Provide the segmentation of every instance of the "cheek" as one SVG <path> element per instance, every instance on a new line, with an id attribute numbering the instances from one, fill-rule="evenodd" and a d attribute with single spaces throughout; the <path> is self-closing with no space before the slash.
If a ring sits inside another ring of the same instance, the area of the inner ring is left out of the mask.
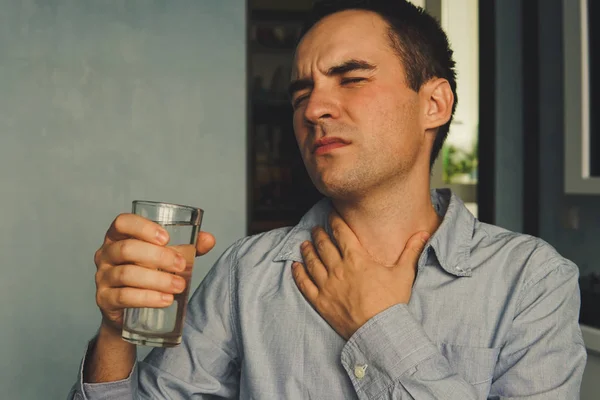
<path id="1" fill-rule="evenodd" d="M 378 96 L 367 103 L 363 104 L 363 110 L 369 111 L 361 114 L 368 118 L 365 122 L 368 126 L 367 131 L 370 132 L 373 149 L 381 151 L 382 155 L 387 153 L 394 157 L 406 158 L 409 155 L 417 151 L 421 144 L 422 137 L 419 133 L 419 127 L 417 115 L 418 109 L 411 100 L 402 98 L 396 94 L 390 93 L 386 96 Z"/>
<path id="2" fill-rule="evenodd" d="M 398 93 L 392 91 L 389 87 L 373 85 L 364 88 L 351 94 L 349 98 L 350 103 L 356 117 L 361 119 L 371 124 L 378 125 L 382 125 L 391 120 L 398 121 L 398 115 L 401 111 L 402 105 L 402 100 Z"/>
<path id="3" fill-rule="evenodd" d="M 307 157 L 307 149 L 308 131 L 306 127 L 302 122 L 302 118 L 295 115 L 301 112 L 295 112 L 293 120 L 293 129 L 298 148 L 303 158 Z"/>

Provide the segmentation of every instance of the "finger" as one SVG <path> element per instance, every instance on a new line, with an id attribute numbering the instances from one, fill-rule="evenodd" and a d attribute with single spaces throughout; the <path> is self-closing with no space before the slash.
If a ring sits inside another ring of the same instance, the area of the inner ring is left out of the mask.
<path id="1" fill-rule="evenodd" d="M 129 287 L 158 291 L 158 292 L 175 294 L 184 292 L 186 286 L 186 282 L 184 278 L 170 273 L 149 269 L 135 265 L 120 265 L 107 271 L 102 278 L 103 282 L 100 282 L 100 285 L 105 285 L 112 288 Z"/>
<path id="2" fill-rule="evenodd" d="M 301 251 L 304 261 L 306 271 L 313 280 L 317 287 L 321 287 L 328 278 L 328 271 L 326 266 L 324 265 L 311 242 L 305 241 L 301 246 Z"/>
<path id="3" fill-rule="evenodd" d="M 310 277 L 302 264 L 295 262 L 293 265 L 293 276 L 296 284 L 300 291 L 309 302 L 314 305 L 319 294 L 319 290 Z"/>
<path id="4" fill-rule="evenodd" d="M 216 241 L 213 235 L 207 232 L 200 232 L 198 236 L 196 247 L 197 256 L 205 255 L 215 247 Z"/>
<path id="5" fill-rule="evenodd" d="M 362 245 L 352 230 L 334 209 L 329 216 L 329 223 L 331 227 L 333 235 L 336 241 L 342 256 L 343 257 L 347 256 L 349 252 L 355 249 L 361 249 Z"/>
<path id="6" fill-rule="evenodd" d="M 341 256 L 338 248 L 333 242 L 327 232 L 321 227 L 318 226 L 312 229 L 312 234 L 314 246 L 320 259 L 327 269 L 329 269 L 338 264 L 341 260 Z"/>
<path id="7" fill-rule="evenodd" d="M 402 253 L 399 258 L 397 265 L 401 267 L 405 266 L 416 267 L 419 259 L 423 251 L 430 236 L 431 235 L 427 232 L 422 231 L 415 234 L 409 239 Z"/>
<path id="8" fill-rule="evenodd" d="M 103 311 L 110 312 L 132 307 L 137 308 L 151 307 L 149 308 L 162 308 L 167 307 L 172 304 L 174 295 L 155 291 L 128 287 L 126 288 L 114 288 L 106 289 L 99 294 L 98 304 Z"/>
<path id="9" fill-rule="evenodd" d="M 161 269 L 171 272 L 180 272 L 184 270 L 186 265 L 186 261 L 184 256 L 172 248 L 156 245 L 134 239 L 129 239 L 113 243 L 106 247 L 101 258 L 106 263 L 112 265 L 134 264 L 148 268 Z"/>
<path id="10" fill-rule="evenodd" d="M 162 227 L 156 223 L 140 216 L 133 214 L 121 214 L 114 220 L 106 234 L 105 243 L 112 243 L 126 239 L 133 238 L 155 244 L 162 245 L 168 244 L 169 238 L 169 233 Z"/>

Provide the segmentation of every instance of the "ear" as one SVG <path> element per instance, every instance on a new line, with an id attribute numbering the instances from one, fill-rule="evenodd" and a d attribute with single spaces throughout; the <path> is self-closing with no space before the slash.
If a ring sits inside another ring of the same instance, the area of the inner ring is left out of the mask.
<path id="1" fill-rule="evenodd" d="M 436 129 L 447 123 L 450 119 L 452 114 L 452 110 L 455 99 L 450 85 L 446 79 L 438 78 L 434 78 L 423 85 L 421 92 L 425 103 L 424 112 L 424 126 L 425 130 L 431 130 Z"/>

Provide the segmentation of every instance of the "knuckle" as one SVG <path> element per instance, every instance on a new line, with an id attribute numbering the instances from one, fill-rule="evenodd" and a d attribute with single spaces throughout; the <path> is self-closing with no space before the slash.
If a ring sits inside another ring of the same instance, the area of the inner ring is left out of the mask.
<path id="1" fill-rule="evenodd" d="M 306 254 L 304 257 L 304 263 L 307 268 L 312 267 L 312 263 L 313 265 L 316 261 L 316 257 L 312 254 Z"/>
<path id="2" fill-rule="evenodd" d="M 293 275 L 296 281 L 298 282 L 302 280 L 302 273 L 301 268 L 297 268 L 293 273 Z"/>
<path id="3" fill-rule="evenodd" d="M 305 280 L 304 279 L 300 279 L 298 282 L 298 286 L 299 288 L 302 292 L 306 292 L 307 286 L 307 284 Z"/>
<path id="4" fill-rule="evenodd" d="M 339 280 L 343 280 L 344 278 L 344 268 L 336 267 L 334 267 L 333 270 L 333 275 Z"/>
<path id="5" fill-rule="evenodd" d="M 116 284 L 125 285 L 129 284 L 133 276 L 133 272 L 131 267 L 129 266 L 125 266 L 118 268 L 116 274 Z"/>
<path id="6" fill-rule="evenodd" d="M 415 256 L 420 256 L 423 250 L 423 245 L 422 247 L 421 243 L 419 243 L 411 247 L 411 249 Z"/>
<path id="7" fill-rule="evenodd" d="M 338 237 L 340 236 L 340 232 L 339 225 L 335 224 L 337 225 L 332 225 L 332 233 L 334 237 Z"/>
<path id="8" fill-rule="evenodd" d="M 126 225 L 126 218 L 127 214 L 123 213 L 118 215 L 115 219 L 113 223 L 113 225 L 116 231 L 121 232 L 125 231 Z"/>
<path id="9" fill-rule="evenodd" d="M 124 240 L 119 242 L 119 250 L 121 254 L 122 257 L 126 260 L 131 260 L 132 254 L 133 253 L 132 242 L 128 240 Z"/>
<path id="10" fill-rule="evenodd" d="M 140 233 L 142 235 L 147 238 L 155 238 L 157 229 L 161 229 L 161 226 L 157 223 L 144 219 L 136 219 L 136 228 Z"/>
<path id="11" fill-rule="evenodd" d="M 358 263 L 359 261 L 355 252 L 348 250 L 344 252 L 344 257 L 350 264 L 354 265 Z"/>
<path id="12" fill-rule="evenodd" d="M 103 248 L 101 246 L 94 254 L 94 262 L 97 267 L 99 267 L 102 259 L 103 252 Z"/>
<path id="13" fill-rule="evenodd" d="M 157 295 L 155 292 L 151 291 L 143 291 L 141 296 L 145 304 L 153 304 L 158 302 L 157 299 Z"/>
<path id="14" fill-rule="evenodd" d="M 327 316 L 330 312 L 331 306 L 329 302 L 324 300 L 321 296 L 315 301 L 315 306 L 319 311 L 325 313 Z"/>
<path id="15" fill-rule="evenodd" d="M 97 271 L 95 275 L 95 283 L 97 288 L 101 287 L 103 282 L 104 273 L 100 271 Z"/>
<path id="16" fill-rule="evenodd" d="M 332 219 L 331 221 L 330 219 L 330 226 L 332 230 L 333 233 L 339 233 L 340 228 L 341 226 L 340 221 L 336 219 Z"/>
<path id="17" fill-rule="evenodd" d="M 166 266 L 173 263 L 175 256 L 172 251 L 169 250 L 165 247 L 161 247 L 157 249 L 156 258 L 160 263 L 162 265 Z"/>
<path id="18" fill-rule="evenodd" d="M 325 247 L 327 242 L 325 238 L 321 237 L 316 241 L 316 243 L 317 247 L 321 249 Z"/>
<path id="19" fill-rule="evenodd" d="M 118 289 L 117 292 L 115 296 L 115 305 L 119 307 L 123 307 L 126 303 L 128 299 L 128 291 L 122 289 Z"/>
<path id="20" fill-rule="evenodd" d="M 102 308 L 103 299 L 102 292 L 101 290 L 97 290 L 96 293 L 95 299 L 98 306 L 98 307 Z"/>

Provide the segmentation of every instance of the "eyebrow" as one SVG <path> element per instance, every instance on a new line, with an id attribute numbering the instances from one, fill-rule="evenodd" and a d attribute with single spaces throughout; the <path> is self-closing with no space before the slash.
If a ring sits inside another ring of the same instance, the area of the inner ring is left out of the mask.
<path id="1" fill-rule="evenodd" d="M 366 61 L 354 59 L 351 59 L 328 69 L 325 76 L 338 76 L 343 75 L 349 72 L 358 71 L 375 71 L 376 66 Z M 288 91 L 290 98 L 297 92 L 314 86 L 314 81 L 309 78 L 305 78 L 292 81 L 289 86 Z"/>

